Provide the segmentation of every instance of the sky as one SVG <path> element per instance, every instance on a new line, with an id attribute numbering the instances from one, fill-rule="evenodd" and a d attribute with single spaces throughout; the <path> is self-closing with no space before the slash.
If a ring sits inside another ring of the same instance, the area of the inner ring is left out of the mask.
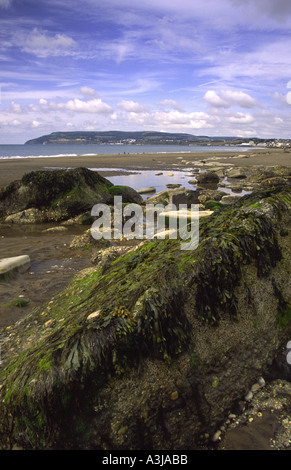
<path id="1" fill-rule="evenodd" d="M 269 138 L 291 138 L 291 0 L 180 0 L 175 2 L 161 0 L 0 0 L 0 144 L 21 144 L 30 139 L 56 131 L 106 131 L 110 130 L 183 132 L 195 135 L 230 136 Z"/>

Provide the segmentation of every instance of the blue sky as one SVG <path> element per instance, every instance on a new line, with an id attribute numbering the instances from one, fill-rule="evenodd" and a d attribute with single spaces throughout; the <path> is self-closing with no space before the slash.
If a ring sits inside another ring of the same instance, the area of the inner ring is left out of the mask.
<path id="1" fill-rule="evenodd" d="M 291 1 L 286 0 L 181 0 L 174 2 L 163 0 L 69 0 L 0 0 L 0 84 L 1 88 L 0 117 L 0 143 L 22 143 L 31 138 L 57 131 L 92 130 L 149 130 L 190 133 L 195 135 L 259 137 L 266 138 L 291 138 Z"/>

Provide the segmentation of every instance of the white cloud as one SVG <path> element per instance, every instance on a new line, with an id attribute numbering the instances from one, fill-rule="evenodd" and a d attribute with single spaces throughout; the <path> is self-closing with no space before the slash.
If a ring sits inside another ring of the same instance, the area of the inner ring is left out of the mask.
<path id="1" fill-rule="evenodd" d="M 72 99 L 67 102 L 63 103 L 61 102 L 57 104 L 53 102 L 49 103 L 50 108 L 58 109 L 62 109 L 79 113 L 88 113 L 107 114 L 112 112 L 112 107 L 98 98 L 91 100 L 87 101 L 83 101 L 78 99 Z"/>
<path id="2" fill-rule="evenodd" d="M 251 108 L 259 105 L 258 104 L 257 101 L 252 97 L 250 95 L 240 91 L 227 90 L 223 90 L 219 92 L 219 94 L 212 90 L 208 90 L 205 94 L 203 98 L 206 102 L 215 107 L 222 108 L 228 108 L 232 106 L 239 106 L 243 108 Z"/>
<path id="3" fill-rule="evenodd" d="M 210 90 L 206 92 L 203 98 L 206 102 L 215 107 L 219 107 L 226 108 L 230 106 L 230 104 L 226 101 L 221 98 L 215 91 L 211 90 Z"/>
<path id="4" fill-rule="evenodd" d="M 148 107 L 146 106 L 133 101 L 124 100 L 120 102 L 117 104 L 118 108 L 124 111 L 132 113 L 143 113 L 147 111 L 148 109 Z"/>
<path id="5" fill-rule="evenodd" d="M 23 51 L 33 54 L 41 58 L 45 58 L 49 56 L 59 56 L 64 55 L 71 54 L 73 49 L 77 46 L 76 42 L 70 37 L 65 34 L 60 33 L 53 36 L 49 35 L 47 32 L 39 30 L 38 28 L 34 28 L 32 32 L 25 36 L 22 32 L 22 36 L 20 44 Z"/>
<path id="6" fill-rule="evenodd" d="M 177 101 L 170 99 L 165 99 L 157 103 L 160 106 L 168 108 L 172 108 L 176 110 L 181 112 L 183 111 L 183 107 Z"/>
<path id="7" fill-rule="evenodd" d="M 13 112 L 18 113 L 22 112 L 21 111 L 21 106 L 19 104 L 12 101 L 11 103 L 11 107 L 13 111 Z"/>
<path id="8" fill-rule="evenodd" d="M 252 97 L 250 95 L 240 91 L 224 90 L 226 91 L 221 91 L 221 95 L 224 100 L 228 101 L 230 105 L 234 104 L 244 108 L 250 108 L 254 107 L 258 105 L 257 101 Z"/>
<path id="9" fill-rule="evenodd" d="M 0 0 L 0 8 L 2 8 L 6 9 L 10 7 L 12 3 L 12 0 Z"/>
<path id="10" fill-rule="evenodd" d="M 247 113 L 248 114 L 241 113 L 237 113 L 234 115 L 226 118 L 227 121 L 231 123 L 248 124 L 252 123 L 254 122 L 254 118 L 251 114 Z"/>
<path id="11" fill-rule="evenodd" d="M 85 98 L 96 97 L 96 92 L 93 88 L 86 86 L 84 86 L 80 88 L 80 91 L 81 95 L 85 97 Z"/>

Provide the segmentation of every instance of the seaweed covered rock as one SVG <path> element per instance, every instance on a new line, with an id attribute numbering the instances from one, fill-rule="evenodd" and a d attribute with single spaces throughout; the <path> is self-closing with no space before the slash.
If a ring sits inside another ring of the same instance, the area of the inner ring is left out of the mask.
<path id="1" fill-rule="evenodd" d="M 73 279 L 67 289 L 41 308 L 33 310 L 19 322 L 2 331 L 2 363 L 0 371 L 0 448 L 5 449 L 16 447 L 26 449 L 142 449 L 185 450 L 202 448 L 201 435 L 212 435 L 225 420 L 234 404 L 243 397 L 291 338 L 290 238 L 279 234 L 284 230 L 290 231 L 290 190 L 285 186 L 274 190 L 264 190 L 242 198 L 234 205 L 221 208 L 200 222 L 200 242 L 197 250 L 181 251 L 180 240 L 158 240 L 146 241 L 131 251 L 110 260 L 105 269 L 98 266 Z"/>
<path id="2" fill-rule="evenodd" d="M 39 223 L 51 221 L 59 221 L 71 219 L 92 209 L 93 205 L 100 203 L 112 204 L 115 195 L 119 195 L 123 197 L 123 202 L 129 202 L 142 203 L 142 197 L 131 188 L 116 186 L 96 172 L 85 168 L 75 168 L 77 169 L 57 170 L 43 170 L 35 171 L 25 174 L 20 181 L 16 181 L 3 188 L 0 192 L 0 219 L 10 223 Z"/>

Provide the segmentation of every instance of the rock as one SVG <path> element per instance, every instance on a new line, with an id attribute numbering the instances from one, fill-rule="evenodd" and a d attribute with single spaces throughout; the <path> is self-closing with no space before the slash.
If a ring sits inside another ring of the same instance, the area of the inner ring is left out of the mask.
<path id="1" fill-rule="evenodd" d="M 178 207 L 179 204 L 186 204 L 189 206 L 198 202 L 198 197 L 201 192 L 188 189 L 184 187 L 173 189 L 169 189 L 159 192 L 155 195 L 151 197 L 146 200 L 146 204 L 164 204 L 162 205 L 174 204 Z"/>
<path id="2" fill-rule="evenodd" d="M 253 384 L 251 388 L 251 392 L 254 393 L 258 391 L 261 387 L 259 384 L 260 383 L 256 383 L 254 384 Z"/>
<path id="3" fill-rule="evenodd" d="M 162 218 L 166 217 L 170 219 L 173 218 L 175 219 L 178 218 L 181 220 L 186 219 L 190 221 L 191 221 L 191 218 L 194 219 L 210 216 L 213 212 L 214 211 L 208 210 L 204 211 L 200 210 L 196 212 L 191 212 L 191 210 L 184 210 L 180 209 L 180 211 L 177 207 L 177 210 L 173 211 L 167 211 L 159 213 L 159 217 Z"/>
<path id="4" fill-rule="evenodd" d="M 197 176 L 197 182 L 200 184 L 217 184 L 219 181 L 219 177 L 216 173 L 209 171 L 207 172 L 199 173 Z"/>
<path id="5" fill-rule="evenodd" d="M 96 319 L 98 316 L 99 318 L 99 316 L 101 312 L 99 309 L 98 311 L 94 312 L 89 315 L 88 315 L 87 319 L 88 321 Z"/>
<path id="6" fill-rule="evenodd" d="M 63 226 L 57 226 L 59 227 L 54 227 L 46 229 L 42 231 L 43 233 L 50 232 L 64 232 L 68 231 L 67 227 Z"/>
<path id="7" fill-rule="evenodd" d="M 274 187 L 282 185 L 286 185 L 289 183 L 291 186 L 291 179 L 277 176 L 275 176 L 273 177 L 264 179 L 260 181 L 261 188 L 262 187 Z"/>
<path id="8" fill-rule="evenodd" d="M 178 399 L 179 398 L 179 394 L 178 391 L 174 391 L 171 395 L 171 400 L 174 401 Z"/>
<path id="9" fill-rule="evenodd" d="M 177 191 L 170 194 L 170 203 L 175 205 L 178 209 L 180 203 L 181 204 L 185 204 L 189 207 L 193 204 L 194 204 L 198 203 L 199 193 L 199 191 L 195 190 L 182 189 L 180 190 L 178 189 Z"/>
<path id="10" fill-rule="evenodd" d="M 245 396 L 245 400 L 249 402 L 251 401 L 253 397 L 253 394 L 250 390 Z"/>
<path id="11" fill-rule="evenodd" d="M 203 204 L 207 201 L 211 200 L 212 201 L 221 201 L 222 197 L 226 195 L 226 193 L 222 191 L 218 190 L 213 190 L 209 189 L 207 190 L 203 189 L 199 189 L 199 201 Z"/>
<path id="12" fill-rule="evenodd" d="M 227 177 L 232 178 L 236 178 L 241 179 L 246 178 L 246 175 L 242 168 L 234 168 L 226 171 L 226 173 Z"/>
<path id="13" fill-rule="evenodd" d="M 96 172 L 85 168 L 77 168 L 68 170 L 44 170 L 34 171 L 24 175 L 20 181 L 16 181 L 0 190 L 0 218 L 7 223 L 42 223 L 68 220 L 91 210 L 96 203 L 114 204 L 114 196 L 122 196 L 124 202 L 143 203 L 142 197 L 134 190 L 126 186 L 115 186 Z"/>
<path id="14" fill-rule="evenodd" d="M 156 191 L 156 188 L 154 187 L 145 187 L 147 188 L 142 188 L 137 190 L 137 193 L 141 194 L 145 194 L 152 193 Z"/>
<path id="15" fill-rule="evenodd" d="M 219 430 L 213 435 L 212 440 L 212 442 L 218 442 L 216 441 L 220 440 L 221 436 L 221 430 Z"/>
<path id="16" fill-rule="evenodd" d="M 20 256 L 8 258 L 5 258 L 0 260 L 0 281 L 8 280 L 16 274 L 19 273 L 23 273 L 27 271 L 30 267 L 31 261 L 30 262 L 30 257 L 27 255 L 24 255 Z"/>
<path id="17" fill-rule="evenodd" d="M 82 248 L 95 247 L 106 248 L 108 247 L 110 243 L 107 239 L 103 238 L 99 240 L 94 239 L 92 236 L 91 232 L 91 228 L 90 228 L 80 235 L 76 235 L 73 239 L 70 245 L 70 248 L 78 249 Z"/>
<path id="18" fill-rule="evenodd" d="M 201 222 L 200 242 L 197 249 L 185 252 L 180 249 L 180 240 L 150 240 L 135 249 L 108 262 L 103 270 L 99 264 L 81 276 L 72 279 L 65 289 L 56 296 L 48 316 L 41 314 L 48 305 L 33 309 L 18 322 L 1 331 L 0 418 L 0 449 L 5 450 L 16 446 L 26 449 L 125 449 L 139 450 L 144 448 L 157 450 L 200 449 L 202 435 L 214 436 L 231 414 L 236 412 L 237 403 L 267 370 L 278 353 L 291 340 L 291 328 L 288 320 L 290 313 L 285 303 L 290 297 L 290 251 L 287 247 L 287 238 L 279 236 L 279 231 L 287 225 L 290 207 L 285 189 L 255 193 L 242 200 L 239 205 L 213 214 Z M 259 220 L 251 209 L 257 204 L 264 205 L 264 201 L 273 208 L 272 218 L 260 211 Z M 279 398 L 285 399 L 284 421 L 290 411 L 290 398 L 286 397 L 285 388 Z M 267 385 L 253 395 L 252 405 L 267 390 Z M 46 328 L 45 323 L 50 320 L 56 320 L 54 328 Z M 103 313 L 87 321 L 89 315 L 99 311 Z M 209 445 L 219 446 L 221 435 Z M 178 394 L 178 400 L 170 400 L 176 390 Z"/>
<path id="19" fill-rule="evenodd" d="M 178 188 L 182 186 L 181 184 L 167 184 L 166 187 L 170 189 L 174 189 Z"/>
<path id="20" fill-rule="evenodd" d="M 263 377 L 260 377 L 258 381 L 258 383 L 260 386 L 261 387 L 265 386 L 265 381 Z"/>
<path id="21" fill-rule="evenodd" d="M 221 198 L 220 203 L 226 205 L 231 205 L 236 203 L 241 197 L 242 196 L 230 195 L 226 195 Z"/>
<path id="22" fill-rule="evenodd" d="M 8 224 L 39 224 L 44 223 L 47 221 L 47 217 L 45 213 L 43 211 L 33 208 L 25 210 L 18 212 L 17 212 L 6 217 L 4 221 Z"/>

